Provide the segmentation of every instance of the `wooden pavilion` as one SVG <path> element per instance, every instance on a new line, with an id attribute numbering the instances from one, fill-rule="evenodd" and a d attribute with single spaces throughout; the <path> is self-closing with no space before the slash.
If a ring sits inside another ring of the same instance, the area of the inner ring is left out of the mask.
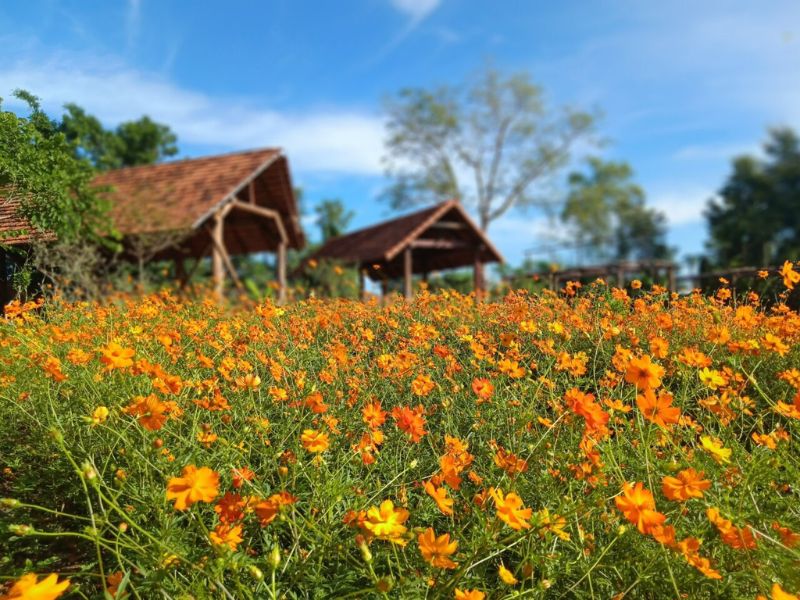
<path id="1" fill-rule="evenodd" d="M 426 279 L 429 273 L 440 270 L 473 266 L 475 293 L 481 293 L 485 288 L 483 264 L 494 262 L 503 262 L 503 258 L 484 233 L 471 219 L 457 200 L 449 200 L 428 208 L 328 240 L 310 259 L 332 259 L 356 265 L 359 273 L 359 286 L 363 296 L 366 277 L 381 283 L 382 292 L 386 296 L 389 280 L 402 277 L 405 298 L 413 296 L 412 278 L 415 273 Z"/>
<path id="2" fill-rule="evenodd" d="M 264 149 L 118 169 L 102 173 L 95 178 L 93 183 L 104 188 L 104 195 L 111 205 L 110 213 L 117 230 L 122 234 L 126 257 L 133 260 L 144 252 L 149 260 L 175 260 L 177 275 L 182 284 L 189 280 L 184 261 L 194 259 L 194 270 L 205 257 L 211 256 L 214 290 L 219 299 L 223 296 L 227 274 L 237 287 L 242 287 L 230 256 L 273 251 L 276 255 L 276 276 L 281 302 L 286 299 L 286 253 L 288 248 L 299 249 L 305 246 L 287 160 L 280 149 Z M 0 210 L 0 231 L 26 228 L 6 205 L 6 211 Z M 4 244 L 23 245 L 31 242 L 29 234 L 1 240 Z"/>

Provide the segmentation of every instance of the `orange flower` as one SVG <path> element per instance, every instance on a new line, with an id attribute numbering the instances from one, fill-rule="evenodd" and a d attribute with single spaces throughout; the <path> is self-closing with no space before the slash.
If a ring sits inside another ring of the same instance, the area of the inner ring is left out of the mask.
<path id="1" fill-rule="evenodd" d="M 512 572 L 503 565 L 501 562 L 498 568 L 498 574 L 501 580 L 507 585 L 514 585 L 518 583 L 518 581 Z"/>
<path id="2" fill-rule="evenodd" d="M 110 370 L 124 368 L 132 366 L 133 362 L 132 358 L 136 352 L 132 349 L 124 348 L 115 342 L 110 342 L 105 348 L 101 349 L 101 362 L 106 365 L 106 370 Z"/>
<path id="3" fill-rule="evenodd" d="M 485 594 L 480 591 L 475 589 L 467 590 L 463 590 L 456 588 L 454 592 L 454 596 L 455 600 L 485 600 Z"/>
<path id="4" fill-rule="evenodd" d="M 771 600 L 800 600 L 800 596 L 786 592 L 779 583 L 773 583 L 770 593 L 771 597 Z"/>
<path id="5" fill-rule="evenodd" d="M 666 519 L 664 515 L 655 510 L 655 502 L 652 493 L 643 487 L 643 483 L 637 482 L 633 484 L 625 481 L 622 493 L 615 498 L 615 504 L 629 522 L 636 524 L 638 530 L 642 533 L 649 533 L 651 528 L 662 525 Z"/>
<path id="6" fill-rule="evenodd" d="M 418 405 L 414 410 L 407 407 L 395 407 L 392 411 L 392 416 L 396 423 L 397 427 L 409 435 L 414 443 L 418 443 L 427 432 L 424 428 L 426 423 L 424 415 L 424 406 Z"/>
<path id="7" fill-rule="evenodd" d="M 227 546 L 231 551 L 235 551 L 242 540 L 241 534 L 242 532 L 242 525 L 231 525 L 219 524 L 209 535 L 210 539 L 213 544 L 219 546 Z"/>
<path id="8" fill-rule="evenodd" d="M 478 397 L 478 404 L 489 401 L 493 395 L 494 387 L 492 383 L 487 378 L 474 378 L 472 384 L 472 390 Z"/>
<path id="9" fill-rule="evenodd" d="M 493 488 L 489 488 L 489 494 L 494 500 L 497 512 L 497 516 L 510 527 L 515 530 L 527 529 L 531 527 L 530 521 L 532 514 L 532 509 L 524 507 L 523 501 L 516 493 L 510 492 L 506 495 L 500 490 Z"/>
<path id="10" fill-rule="evenodd" d="M 639 358 L 634 358 L 629 361 L 625 374 L 625 380 L 629 383 L 634 385 L 641 390 L 646 390 L 658 388 L 661 384 L 661 379 L 664 374 L 664 369 L 659 365 L 652 362 L 650 357 L 646 355 Z"/>
<path id="11" fill-rule="evenodd" d="M 174 477 L 169 480 L 166 494 L 167 500 L 175 500 L 174 509 L 182 511 L 197 502 L 210 502 L 219 494 L 219 474 L 207 467 L 197 468 L 194 464 L 184 467 L 181 477 Z"/>
<path id="12" fill-rule="evenodd" d="M 403 546 L 407 544 L 407 540 L 403 537 L 406 533 L 407 529 L 404 525 L 410 515 L 408 510 L 401 508 L 395 508 L 392 500 L 385 500 L 377 507 L 374 506 L 368 509 L 363 525 L 364 528 L 377 539 L 383 540 Z"/>
<path id="13" fill-rule="evenodd" d="M 306 450 L 313 453 L 323 453 L 329 446 L 329 437 L 326 433 L 310 429 L 305 429 L 301 435 L 301 443 Z"/>
<path id="14" fill-rule="evenodd" d="M 457 568 L 458 564 L 449 557 L 454 554 L 458 545 L 457 541 L 450 541 L 450 536 L 448 532 L 437 537 L 432 527 L 428 527 L 425 532 L 418 535 L 418 542 L 420 551 L 425 561 L 435 567 L 445 569 L 452 569 Z"/>
<path id="15" fill-rule="evenodd" d="M 668 499 L 681 502 L 693 498 L 703 498 L 703 491 L 709 489 L 711 481 L 703 479 L 704 473 L 698 472 L 691 468 L 688 468 L 679 472 L 677 477 L 665 476 L 662 480 L 662 490 L 664 494 Z"/>
<path id="16" fill-rule="evenodd" d="M 448 497 L 446 488 L 442 487 L 436 488 L 431 481 L 427 481 L 424 486 L 426 493 L 433 498 L 441 512 L 446 515 L 452 515 L 453 511 L 452 507 L 454 503 L 452 499 Z"/>
<path id="17" fill-rule="evenodd" d="M 16 581 L 7 594 L 2 597 L 2 600 L 54 600 L 63 594 L 70 584 L 69 578 L 59 582 L 57 574 L 51 574 L 40 581 L 37 581 L 37 575 L 33 573 L 29 573 L 24 575 Z"/>
<path id="18" fill-rule="evenodd" d="M 772 522 L 772 529 L 776 531 L 780 535 L 782 543 L 789 548 L 800 546 L 800 533 L 794 533 L 791 529 L 782 526 L 776 522 Z"/>
<path id="19" fill-rule="evenodd" d="M 376 429 L 380 427 L 385 423 L 387 412 L 382 410 L 381 405 L 379 401 L 374 401 L 365 405 L 362 410 L 362 417 L 364 422 L 372 429 Z"/>
<path id="20" fill-rule="evenodd" d="M 411 387 L 412 393 L 419 396 L 426 396 L 434 389 L 435 385 L 429 376 L 425 375 L 418 375 L 412 382 Z"/>
<path id="21" fill-rule="evenodd" d="M 680 409 L 676 407 L 672 407 L 673 396 L 669 392 L 663 391 L 656 396 L 655 392 L 651 389 L 647 389 L 644 393 L 637 395 L 636 400 L 637 406 L 645 418 L 650 421 L 661 427 L 667 428 L 671 425 L 679 422 L 680 414 Z"/>
<path id="22" fill-rule="evenodd" d="M 706 513 L 708 518 L 717 528 L 723 542 L 730 547 L 734 549 L 754 549 L 757 545 L 756 541 L 751 532 L 749 527 L 740 528 L 733 525 L 731 521 L 722 517 L 718 509 L 712 507 L 707 509 Z"/>
<path id="23" fill-rule="evenodd" d="M 157 398 L 153 393 L 146 397 L 138 396 L 133 399 L 133 403 L 124 409 L 124 413 L 137 417 L 140 424 L 146 429 L 153 431 L 161 429 L 166 421 L 169 406 Z"/>
<path id="24" fill-rule="evenodd" d="M 214 508 L 215 512 L 219 515 L 220 522 L 224 524 L 233 523 L 241 520 L 244 516 L 244 510 L 247 503 L 240 495 L 226 492 L 224 496 L 218 501 Z"/>
<path id="25" fill-rule="evenodd" d="M 785 261 L 780 271 L 780 274 L 783 278 L 783 282 L 786 288 L 790 290 L 794 289 L 795 284 L 800 283 L 800 273 L 793 271 L 793 264 L 789 261 Z"/>

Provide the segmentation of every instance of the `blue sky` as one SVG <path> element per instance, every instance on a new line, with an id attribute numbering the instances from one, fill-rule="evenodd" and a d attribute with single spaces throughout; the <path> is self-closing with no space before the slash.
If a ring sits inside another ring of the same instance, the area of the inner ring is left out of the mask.
<path id="1" fill-rule="evenodd" d="M 56 114 L 65 102 L 75 101 L 110 125 L 145 114 L 170 125 L 178 133 L 182 157 L 274 145 L 286 148 L 297 184 L 304 188 L 308 205 L 337 196 L 358 213 L 353 226 L 366 225 L 391 214 L 376 198 L 385 185 L 380 160 L 384 135 L 381 98 L 401 88 L 459 82 L 489 61 L 504 71 L 528 70 L 554 103 L 603 110 L 600 132 L 610 141 L 601 154 L 631 162 L 651 204 L 668 214 L 671 241 L 683 255 L 701 252 L 706 234 L 701 210 L 727 175 L 732 155 L 758 152 L 768 126 L 788 125 L 800 130 L 800 1 L 636 1 L 454 0 L 228 1 L 85 1 L 29 0 L 0 4 L 0 97 L 20 86 L 40 96 L 49 112 Z M 540 213 L 509 213 L 488 231 L 510 263 L 519 263 L 526 248 L 543 245 L 555 229 Z M 559 194 L 563 175 L 540 193 Z M 305 220 L 312 238 L 317 234 L 310 219 Z"/>

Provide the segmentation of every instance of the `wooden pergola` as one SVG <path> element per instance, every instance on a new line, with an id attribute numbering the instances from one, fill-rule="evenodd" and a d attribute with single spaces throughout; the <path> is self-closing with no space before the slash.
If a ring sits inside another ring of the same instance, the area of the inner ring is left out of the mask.
<path id="1" fill-rule="evenodd" d="M 645 274 L 649 275 L 656 279 L 663 277 L 667 284 L 669 291 L 676 291 L 676 275 L 677 267 L 672 261 L 653 259 L 652 260 L 620 261 L 603 264 L 547 271 L 531 274 L 526 277 L 534 277 L 546 282 L 549 289 L 558 290 L 564 282 L 602 278 L 614 283 L 619 287 L 624 287 L 630 277 Z"/>
<path id="2" fill-rule="evenodd" d="M 402 278 L 404 295 L 408 299 L 413 296 L 412 275 L 419 274 L 425 281 L 431 272 L 469 266 L 473 267 L 475 291 L 479 294 L 485 289 L 483 264 L 503 261 L 503 257 L 456 200 L 449 200 L 429 208 L 390 220 L 328 240 L 310 259 L 331 259 L 356 265 L 359 275 L 359 287 L 363 297 L 366 277 L 380 283 L 383 294 L 388 293 L 388 280 Z"/>
<path id="3" fill-rule="evenodd" d="M 179 281 L 184 286 L 203 258 L 210 256 L 214 289 L 217 299 L 223 298 L 227 277 L 240 289 L 244 289 L 232 261 L 232 256 L 264 252 L 276 253 L 276 275 L 281 303 L 286 299 L 286 253 L 289 248 L 300 249 L 306 244 L 301 227 L 287 160 L 280 149 L 262 149 L 109 171 L 98 176 L 94 183 L 107 187 L 106 197 L 112 203 L 111 215 L 117 228 L 123 235 L 126 256 L 132 260 L 144 248 L 150 260 L 174 260 Z M 195 261 L 190 273 L 185 268 L 186 258 Z"/>

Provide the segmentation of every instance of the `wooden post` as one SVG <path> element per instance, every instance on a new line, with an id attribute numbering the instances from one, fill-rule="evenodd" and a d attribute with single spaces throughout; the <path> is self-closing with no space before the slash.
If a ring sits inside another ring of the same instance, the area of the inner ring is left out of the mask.
<path id="1" fill-rule="evenodd" d="M 404 250 L 404 295 L 406 299 L 411 299 L 413 296 L 412 265 L 412 250 L 410 246 Z"/>
<path id="2" fill-rule="evenodd" d="M 179 255 L 174 258 L 175 268 L 175 273 L 178 284 L 180 289 L 185 288 L 188 282 L 188 278 L 187 273 L 185 266 L 185 261 L 183 256 Z"/>
<path id="3" fill-rule="evenodd" d="M 676 292 L 676 284 L 675 271 L 672 265 L 667 267 L 667 272 L 668 288 L 670 293 Z"/>
<path id="4" fill-rule="evenodd" d="M 362 302 L 365 298 L 365 289 L 366 285 L 365 278 L 365 271 L 360 264 L 357 265 L 358 273 L 358 281 L 359 297 Z"/>
<path id="5" fill-rule="evenodd" d="M 250 204 L 255 205 L 256 205 L 256 199 L 255 192 L 254 181 L 251 181 L 248 186 L 248 200 Z"/>
<path id="6" fill-rule="evenodd" d="M 386 304 L 388 297 L 388 282 L 384 277 L 381 281 L 381 300 L 382 304 Z"/>
<path id="7" fill-rule="evenodd" d="M 224 218 L 219 212 L 214 216 L 213 228 L 211 232 L 212 240 L 212 276 L 214 287 L 214 294 L 218 302 L 221 303 L 223 299 L 224 285 L 224 270 L 222 250 L 224 248 L 223 227 Z"/>
<path id="8" fill-rule="evenodd" d="M 278 295 L 278 300 L 279 304 L 285 304 L 287 297 L 286 257 L 287 244 L 284 240 L 278 243 L 277 260 L 277 276 L 279 288 Z"/>
<path id="9" fill-rule="evenodd" d="M 482 298 L 484 290 L 484 283 L 483 264 L 481 254 L 484 246 L 479 246 L 475 252 L 473 270 L 473 284 L 476 298 L 478 299 Z"/>

